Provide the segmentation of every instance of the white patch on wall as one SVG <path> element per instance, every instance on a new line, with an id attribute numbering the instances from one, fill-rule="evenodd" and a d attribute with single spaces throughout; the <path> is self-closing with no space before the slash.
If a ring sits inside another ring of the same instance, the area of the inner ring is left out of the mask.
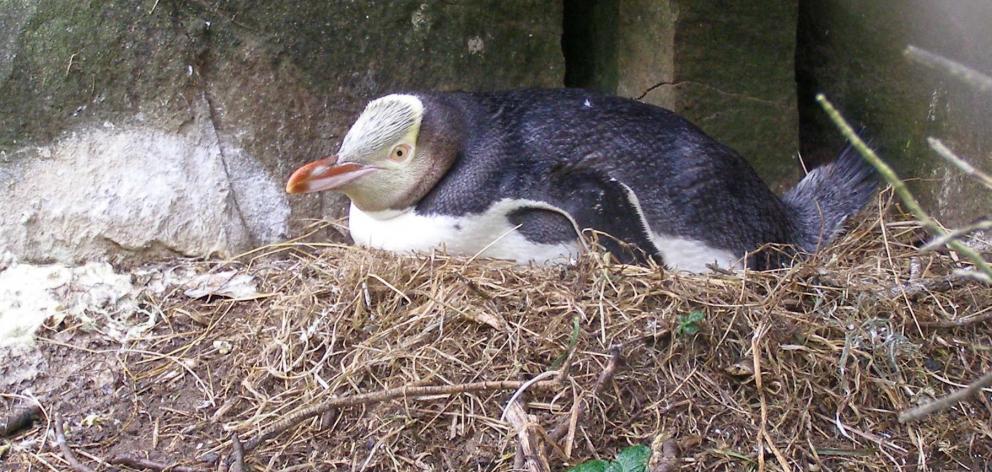
<path id="1" fill-rule="evenodd" d="M 208 119 L 199 111 L 195 120 L 178 133 L 140 125 L 107 125 L 75 130 L 48 146 L 24 148 L 0 162 L 0 251 L 7 249 L 24 261 L 77 262 L 110 256 L 159 255 L 166 252 L 197 256 L 233 254 L 255 244 L 275 241 L 285 236 L 290 209 L 280 186 L 252 156 L 230 145 L 223 149 Z"/>
<path id="2" fill-rule="evenodd" d="M 485 44 L 483 39 L 479 36 L 475 36 L 468 39 L 467 43 L 469 54 L 480 54 L 484 52 L 485 48 Z"/>
<path id="3" fill-rule="evenodd" d="M 265 170 L 261 163 L 249 155 L 242 149 L 227 145 L 222 142 L 222 147 L 230 184 L 233 190 L 238 212 L 242 215 L 242 221 L 255 243 L 269 243 L 286 239 L 288 232 L 288 223 L 290 216 L 290 209 L 284 186 Z"/>
<path id="4" fill-rule="evenodd" d="M 431 21 L 427 11 L 429 5 L 426 3 L 422 3 L 418 8 L 411 16 L 411 22 L 415 31 L 427 31 L 430 29 Z"/>

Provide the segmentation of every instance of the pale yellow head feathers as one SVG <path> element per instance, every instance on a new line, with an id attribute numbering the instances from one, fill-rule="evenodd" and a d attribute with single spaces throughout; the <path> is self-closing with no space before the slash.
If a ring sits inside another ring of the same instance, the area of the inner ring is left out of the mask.
<path id="1" fill-rule="evenodd" d="M 401 143 L 415 146 L 423 114 L 423 104 L 416 96 L 395 94 L 383 97 L 370 102 L 345 136 L 338 155 L 345 160 L 371 162 L 388 156 L 394 146 Z"/>

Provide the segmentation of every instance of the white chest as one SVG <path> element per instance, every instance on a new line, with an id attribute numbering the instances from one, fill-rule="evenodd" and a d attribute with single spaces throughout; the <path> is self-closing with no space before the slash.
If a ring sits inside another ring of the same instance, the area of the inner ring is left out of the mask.
<path id="1" fill-rule="evenodd" d="M 576 258 L 582 247 L 578 241 L 556 244 L 543 244 L 530 241 L 517 231 L 507 218 L 507 214 L 522 207 L 541 208 L 556 211 L 562 211 L 541 201 L 505 199 L 497 202 L 483 213 L 458 217 L 416 214 L 412 208 L 404 211 L 365 213 L 352 204 L 349 215 L 349 229 L 357 245 L 395 252 L 426 252 L 436 249 L 444 249 L 449 255 L 487 257 L 513 260 L 519 263 L 535 262 L 540 263 L 567 262 Z M 651 241 L 670 269 L 699 273 L 708 272 L 707 264 L 713 264 L 730 269 L 742 269 L 740 256 L 724 249 L 711 247 L 700 241 L 665 234 L 648 229 Z M 627 187 L 628 195 L 644 227 L 651 228 L 634 193 Z"/>
<path id="2" fill-rule="evenodd" d="M 530 241 L 517 231 L 507 218 L 507 214 L 521 207 L 547 207 L 546 204 L 524 200 L 508 200 L 500 200 L 483 213 L 458 217 L 434 215 L 418 215 L 414 211 L 366 213 L 352 204 L 349 215 L 349 228 L 354 241 L 360 245 L 395 252 L 425 252 L 435 249 L 442 249 L 451 255 L 488 257 L 513 260 L 519 263 L 535 262 L 539 263 L 566 262 L 576 257 L 580 249 L 578 242 L 554 244 L 543 244 Z"/>

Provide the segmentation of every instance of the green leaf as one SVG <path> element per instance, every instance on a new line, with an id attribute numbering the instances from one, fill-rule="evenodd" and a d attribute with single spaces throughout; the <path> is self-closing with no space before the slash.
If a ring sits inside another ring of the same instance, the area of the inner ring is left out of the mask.
<path id="1" fill-rule="evenodd" d="M 580 331 L 580 317 L 576 314 L 573 318 L 573 327 L 566 351 L 556 358 L 551 365 L 551 370 L 556 370 L 560 368 L 568 357 L 574 350 L 578 342 Z"/>
<path id="2" fill-rule="evenodd" d="M 618 463 L 614 461 L 615 462 L 610 462 L 607 466 L 605 470 L 605 472 L 623 472 L 622 466 Z"/>
<path id="3" fill-rule="evenodd" d="M 700 332 L 699 323 L 705 319 L 705 314 L 699 310 L 694 310 L 688 314 L 679 317 L 678 324 L 675 331 L 676 336 L 688 335 L 690 336 Z"/>
<path id="4" fill-rule="evenodd" d="M 582 463 L 571 468 L 566 472 L 606 472 L 607 468 L 610 464 L 605 461 L 601 460 L 592 460 Z"/>
<path id="5" fill-rule="evenodd" d="M 646 472 L 651 455 L 651 449 L 644 445 L 635 445 L 626 448 L 619 453 L 614 463 L 619 466 L 616 472 Z"/>

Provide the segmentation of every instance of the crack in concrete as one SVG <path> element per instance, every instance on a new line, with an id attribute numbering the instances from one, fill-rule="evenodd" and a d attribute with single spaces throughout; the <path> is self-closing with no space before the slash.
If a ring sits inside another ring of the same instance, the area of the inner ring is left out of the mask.
<path id="1" fill-rule="evenodd" d="M 640 100 L 656 89 L 665 86 L 671 86 L 676 87 L 685 84 L 699 86 L 712 91 L 720 95 L 734 98 L 746 101 L 750 101 L 759 103 L 776 108 L 786 108 L 787 104 L 739 93 L 727 91 L 712 85 L 696 81 L 686 80 L 684 81 L 666 81 L 660 82 L 646 89 L 636 100 Z"/>
<path id="2" fill-rule="evenodd" d="M 221 158 L 221 166 L 223 170 L 231 193 L 231 197 L 236 214 L 241 225 L 250 244 L 256 245 L 255 237 L 247 223 L 234 184 L 229 167 L 228 158 L 223 142 L 216 115 L 216 109 L 212 99 L 210 97 L 205 84 L 203 92 L 203 97 L 207 105 L 209 122 L 214 132 L 214 136 L 217 142 L 218 152 Z"/>
<path id="3" fill-rule="evenodd" d="M 635 100 L 641 100 L 651 92 L 660 87 L 667 85 L 672 85 L 676 86 L 682 82 L 675 82 L 663 81 L 649 87 L 639 96 Z"/>
<path id="4" fill-rule="evenodd" d="M 211 48 L 210 35 L 204 34 L 205 47 L 196 56 L 197 67 L 202 80 L 201 91 L 202 97 L 207 106 L 209 123 L 214 133 L 214 137 L 217 143 L 218 152 L 221 158 L 221 166 L 227 181 L 234 209 L 248 242 L 253 246 L 257 245 L 256 238 L 246 220 L 238 197 L 238 193 L 230 172 L 228 158 L 223 140 L 217 109 L 209 90 L 209 78 L 207 74 L 207 56 Z"/>

